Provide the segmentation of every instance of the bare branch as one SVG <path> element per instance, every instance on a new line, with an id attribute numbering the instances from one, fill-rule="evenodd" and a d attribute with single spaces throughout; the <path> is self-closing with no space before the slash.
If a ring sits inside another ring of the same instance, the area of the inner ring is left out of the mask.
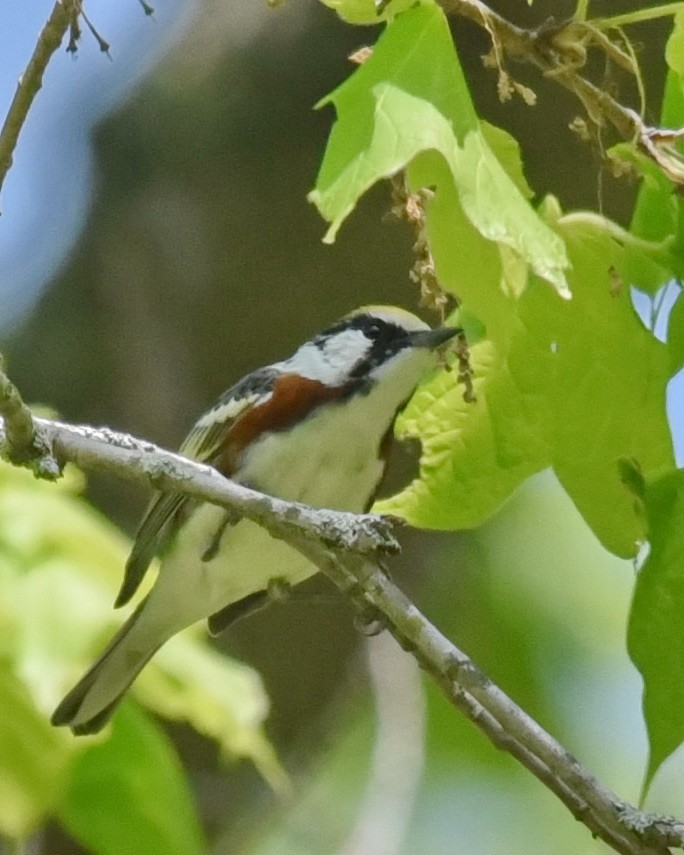
<path id="1" fill-rule="evenodd" d="M 0 446 L 12 462 L 31 463 L 37 475 L 54 478 L 59 472 L 56 460 L 146 483 L 160 490 L 178 491 L 221 506 L 257 522 L 304 554 L 345 593 L 366 621 L 379 621 L 434 679 L 450 702 L 486 734 L 493 744 L 511 754 L 549 788 L 592 833 L 623 855 L 667 855 L 669 845 L 684 848 L 684 823 L 670 818 L 648 816 L 613 794 L 481 672 L 473 662 L 434 627 L 388 578 L 381 565 L 382 557 L 399 549 L 388 520 L 371 514 L 359 515 L 316 509 L 266 496 L 223 478 L 216 471 L 121 433 L 34 418 L 0 367 Z M 639 115 L 578 73 L 585 63 L 569 28 L 588 25 L 579 21 L 530 31 L 517 27 L 487 7 L 481 0 L 440 0 L 445 11 L 474 21 L 491 35 L 498 63 L 502 57 L 531 64 L 579 98 L 595 124 L 611 124 L 622 138 L 637 142 L 675 184 L 684 184 L 684 166 L 673 145 L 676 135 L 646 127 Z M 58 0 L 37 41 L 0 133 L 0 190 L 9 169 L 22 127 L 42 82 L 46 66 L 71 26 L 77 28 L 80 0 Z M 140 0 L 146 12 L 152 8 Z"/>
<path id="2" fill-rule="evenodd" d="M 0 356 L 0 413 L 4 416 L 6 439 L 14 458 L 28 458 L 33 450 L 33 443 L 35 432 L 31 411 L 24 403 L 18 390 L 6 375 L 2 360 Z"/>
<path id="3" fill-rule="evenodd" d="M 159 448 L 153 444 L 109 429 L 70 425 L 41 418 L 34 418 L 35 425 L 61 463 L 71 462 L 84 469 L 98 471 L 143 483 L 163 491 L 176 491 L 223 506 L 264 526 L 275 536 L 290 541 L 296 537 L 311 538 L 322 544 L 345 552 L 350 550 L 366 555 L 397 552 L 399 548 L 389 519 L 371 514 L 357 515 L 345 512 L 314 510 L 305 505 L 288 502 L 258 492 L 225 478 L 212 468 Z M 0 421 L 0 444 L 3 434 Z"/>
<path id="4" fill-rule="evenodd" d="M 2 359 L 0 355 L 0 415 L 5 418 L 4 437 L 0 437 L 0 455 L 5 455 L 13 464 L 30 466 L 37 476 L 52 480 L 60 476 L 60 469 L 44 439 L 36 429 L 31 412 L 22 399 L 20 393 L 5 373 Z"/>
<path id="5" fill-rule="evenodd" d="M 545 784 L 592 833 L 623 855 L 667 855 L 670 846 L 684 847 L 684 823 L 673 819 L 646 815 L 612 793 L 480 671 L 464 653 L 443 636 L 389 579 L 381 566 L 382 555 L 398 549 L 389 520 L 371 514 L 361 515 L 314 509 L 267 496 L 228 480 L 209 467 L 188 460 L 143 441 L 110 430 L 70 425 L 37 418 L 33 421 L 60 461 L 142 482 L 159 489 L 178 491 L 223 506 L 264 526 L 273 535 L 285 540 L 307 557 L 347 595 L 365 620 L 379 622 L 411 653 L 442 690 L 451 703 L 479 727 L 495 745 L 511 754 Z M 5 427 L 0 419 L 0 443 L 5 437 Z"/>
<path id="6" fill-rule="evenodd" d="M 632 855 L 663 855 L 669 851 L 668 846 L 684 846 L 684 823 L 647 815 L 625 802 L 605 787 L 550 735 L 483 674 L 469 658 L 436 629 L 372 561 L 364 557 L 346 556 L 342 559 L 329 553 L 327 567 L 317 562 L 322 571 L 361 609 L 374 608 L 383 619 L 387 628 L 403 648 L 412 654 L 441 689 L 450 702 L 468 717 L 499 748 L 511 754 L 558 796 L 575 817 L 617 852 Z"/>
<path id="7" fill-rule="evenodd" d="M 0 133 L 0 191 L 12 162 L 13 155 L 22 128 L 34 99 L 41 87 L 44 73 L 50 59 L 61 43 L 75 15 L 74 0 L 57 0 L 50 15 L 40 35 L 30 60 L 24 72 L 19 79 L 18 86 Z"/>
<path id="8" fill-rule="evenodd" d="M 684 161 L 679 154 L 660 142 L 663 135 L 669 144 L 672 134 L 645 125 L 638 113 L 618 101 L 579 73 L 586 60 L 586 44 L 591 43 L 616 58 L 610 42 L 590 23 L 575 20 L 544 24 L 535 30 L 528 30 L 515 25 L 478 0 L 438 0 L 446 14 L 455 14 L 472 21 L 487 31 L 491 37 L 496 55 L 536 66 L 547 78 L 555 81 L 579 98 L 591 120 L 601 127 L 610 123 L 621 138 L 635 143 L 653 159 L 674 184 L 684 184 Z"/>

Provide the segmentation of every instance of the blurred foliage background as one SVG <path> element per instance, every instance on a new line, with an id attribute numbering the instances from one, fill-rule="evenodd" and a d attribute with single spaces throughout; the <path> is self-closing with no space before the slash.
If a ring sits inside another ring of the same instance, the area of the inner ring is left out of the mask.
<path id="1" fill-rule="evenodd" d="M 247 370 L 282 357 L 314 331 L 362 302 L 390 302 L 416 308 L 416 287 L 409 280 L 412 235 L 404 225 L 388 219 L 389 191 L 374 190 L 344 227 L 333 247 L 322 245 L 323 225 L 305 195 L 312 188 L 333 114 L 311 107 L 349 73 L 348 53 L 373 40 L 375 32 L 348 27 L 317 3 L 288 1 L 280 9 L 197 0 L 155 11 L 165 38 L 172 43 L 148 73 L 130 85 L 118 107 L 91 129 L 97 164 L 88 189 L 87 220 L 63 263 L 57 252 L 51 275 L 33 289 L 37 297 L 3 332 L 2 351 L 26 400 L 48 405 L 69 421 L 106 424 L 175 448 L 201 409 Z M 298 591 L 293 601 L 273 607 L 231 628 L 217 646 L 260 672 L 271 706 L 264 728 L 292 782 L 288 793 L 272 757 L 262 764 L 232 761 L 217 748 L 216 734 L 159 717 L 160 731 L 133 701 L 124 708 L 111 743 L 101 745 L 83 786 L 91 798 L 90 810 L 100 810 L 104 827 L 115 804 L 129 804 L 130 788 L 114 787 L 94 808 L 104 780 L 114 781 L 115 746 L 127 744 L 143 766 L 163 762 L 154 757 L 155 745 L 171 740 L 189 781 L 198 819 L 179 820 L 188 837 L 180 851 L 203 851 L 202 835 L 215 855 L 605 852 L 539 783 L 496 749 L 425 685 L 388 638 L 363 639 L 354 628 L 351 610 L 322 579 Z M 481 531 L 451 536 L 405 531 L 395 578 L 446 634 L 455 639 L 510 694 L 622 796 L 636 800 L 647 748 L 640 714 L 640 682 L 624 648 L 625 621 L 633 582 L 633 567 L 610 556 L 598 544 L 550 476 L 536 476 Z M 539 197 L 551 191 L 568 207 L 596 207 L 626 225 L 630 221 L 635 188 L 601 173 L 597 156 L 567 129 L 579 108 L 556 85 L 532 76 L 539 103 L 531 109 L 518 100 L 501 106 L 494 79 L 479 58 L 490 49 L 484 33 L 454 21 L 454 35 L 477 108 L 483 117 L 510 130 L 521 142 L 528 178 Z M 147 852 L 118 845 L 116 824 L 91 841 L 78 823 L 78 794 L 54 813 L 60 820 L 35 828 L 26 851 L 64 855 L 83 852 Z M 89 476 L 85 495 L 125 532 L 132 532 L 147 497 L 129 485 Z M 671 23 L 665 19 L 637 29 L 651 121 L 656 120 L 663 85 L 662 47 Z M 679 754 L 669 760 L 653 785 L 648 808 L 680 814 L 683 791 Z M 523 24 L 572 15 L 573 3 L 543 0 L 491 3 Z M 410 450 L 398 450 L 393 485 L 403 483 L 413 471 Z M 114 587 L 127 544 L 117 532 L 116 560 L 108 557 L 108 584 Z M 66 116 L 53 108 L 53 121 L 82 124 L 87 113 L 72 103 Z M 26 231 L 13 254 L 29 259 L 40 234 Z M 79 181 L 80 161 L 68 158 L 53 167 Z M 45 209 L 53 228 L 60 222 L 59 199 Z M 609 0 L 591 5 L 597 15 L 614 7 Z M 2 299 L 17 301 L 9 282 Z M 154 811 L 154 793 L 141 794 Z M 54 758 L 65 747 L 45 746 Z M 171 15 L 180 22 L 168 37 Z"/>

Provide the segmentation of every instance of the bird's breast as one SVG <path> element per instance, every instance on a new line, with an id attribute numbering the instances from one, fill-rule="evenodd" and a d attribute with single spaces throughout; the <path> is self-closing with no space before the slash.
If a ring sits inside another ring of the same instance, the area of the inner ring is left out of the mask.
<path id="1" fill-rule="evenodd" d="M 290 501 L 299 501 L 312 506 L 359 512 L 364 510 L 375 491 L 384 471 L 385 462 L 380 451 L 382 440 L 393 420 L 385 414 L 382 420 L 376 419 L 366 400 L 358 396 L 352 400 L 326 405 L 299 424 L 285 431 L 266 433 L 247 450 L 234 477 L 254 488 Z"/>

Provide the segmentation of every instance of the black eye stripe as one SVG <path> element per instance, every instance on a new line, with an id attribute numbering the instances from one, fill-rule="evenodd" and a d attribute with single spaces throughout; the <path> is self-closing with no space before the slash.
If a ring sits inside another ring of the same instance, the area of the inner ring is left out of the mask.
<path id="1" fill-rule="evenodd" d="M 313 339 L 313 343 L 322 348 L 329 338 L 346 330 L 358 330 L 362 332 L 373 342 L 402 342 L 402 346 L 408 345 L 408 333 L 404 328 L 398 325 L 366 314 L 362 314 L 345 319 L 319 334 Z"/>

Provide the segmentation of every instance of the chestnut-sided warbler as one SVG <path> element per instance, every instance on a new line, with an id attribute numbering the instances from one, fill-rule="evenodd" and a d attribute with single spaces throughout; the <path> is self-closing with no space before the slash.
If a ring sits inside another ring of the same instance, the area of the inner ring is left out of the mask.
<path id="1" fill-rule="evenodd" d="M 180 449 L 183 455 L 210 464 L 226 476 L 270 495 L 315 506 L 360 513 L 370 507 L 384 472 L 394 419 L 426 372 L 436 364 L 435 351 L 458 332 L 449 326 L 434 330 L 411 313 L 397 308 L 372 306 L 355 311 L 298 348 L 289 359 L 252 372 L 228 390 L 194 426 Z M 173 493 L 155 495 L 139 527 L 116 606 L 124 605 L 134 594 L 155 554 L 161 555 L 161 567 L 153 587 L 78 684 L 67 695 L 51 717 L 54 725 L 68 725 L 77 735 L 101 730 L 141 669 L 170 637 L 207 615 L 211 633 L 220 633 L 231 621 L 266 602 L 274 582 L 296 585 L 316 572 L 315 566 L 283 541 L 274 538 L 253 521 L 235 519 L 226 509 Z"/>

